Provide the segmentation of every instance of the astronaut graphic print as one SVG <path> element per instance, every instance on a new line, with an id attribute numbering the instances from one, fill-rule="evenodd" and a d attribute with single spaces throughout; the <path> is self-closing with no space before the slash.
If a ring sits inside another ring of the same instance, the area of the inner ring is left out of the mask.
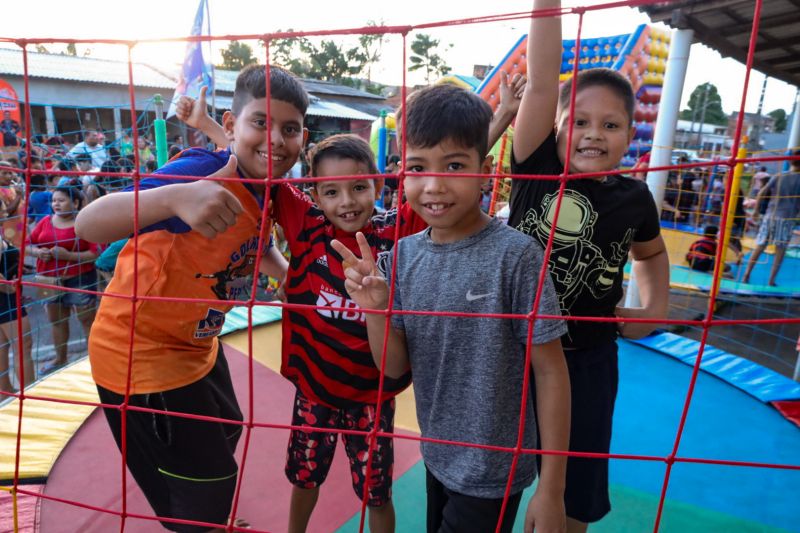
<path id="1" fill-rule="evenodd" d="M 587 291 L 596 299 L 603 299 L 612 288 L 625 263 L 634 233 L 634 228 L 628 228 L 620 241 L 610 243 L 610 254 L 605 258 L 602 251 L 593 241 L 594 231 L 598 216 L 588 198 L 576 190 L 565 189 L 557 220 L 558 191 L 545 195 L 539 208 L 529 209 L 517 229 L 536 238 L 545 247 L 548 241 L 550 232 L 555 224 L 552 250 L 549 259 L 549 269 L 559 298 L 562 314 L 567 315 L 582 292 Z"/>

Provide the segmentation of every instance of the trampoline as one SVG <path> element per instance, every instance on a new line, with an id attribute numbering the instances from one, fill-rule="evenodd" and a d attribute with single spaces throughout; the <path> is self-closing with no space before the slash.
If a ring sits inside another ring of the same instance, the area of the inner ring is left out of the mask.
<path id="1" fill-rule="evenodd" d="M 55 410 L 72 418 L 56 428 L 36 426 L 50 434 L 52 469 L 37 469 L 34 451 L 22 453 L 31 468 L 21 473 L 20 530 L 45 532 L 106 531 L 119 529 L 119 516 L 98 509 L 121 510 L 120 458 L 101 412 L 89 409 L 76 416 L 72 405 L 58 403 L 43 415 L 51 420 Z M 800 500 L 800 471 L 677 462 L 672 469 L 660 529 L 665 532 L 724 531 L 775 533 L 783 531 L 800 531 L 796 518 L 796 502 Z M 800 465 L 800 429 L 769 405 L 713 375 L 700 372 L 677 457 Z M 690 365 L 644 346 L 620 341 L 620 383 L 611 454 L 666 458 L 672 448 L 682 408 L 692 370 Z M 290 485 L 283 475 L 287 429 L 256 428 L 247 456 L 239 514 L 251 522 L 255 531 L 285 531 Z M 663 460 L 611 459 L 610 475 L 613 513 L 593 527 L 594 532 L 646 531 L 653 527 L 666 466 Z M 394 501 L 397 513 L 397 531 L 424 531 L 425 473 L 416 441 L 401 437 L 418 435 L 412 396 L 408 390 L 398 400 Z M 271 323 L 255 328 L 252 341 L 261 348 L 253 365 L 255 418 L 261 423 L 288 424 L 294 390 L 278 373 L 280 337 L 279 323 Z M 346 458 L 340 448 L 308 531 L 321 532 L 358 532 L 361 504 L 352 491 Z M 247 332 L 235 332 L 223 338 L 236 389 L 247 391 L 248 358 L 243 353 L 247 345 Z M 48 379 L 74 382 L 74 398 L 92 397 L 93 386 L 84 361 Z M 150 510 L 132 479 L 128 477 L 127 512 L 149 516 Z M 160 531 L 160 526 L 151 520 L 127 518 L 125 530 L 132 532 Z M 2 446 L 12 449 L 16 434 L 4 428 Z M 2 407 L 6 416 L 17 416 L 13 402 Z M 4 511 L 0 531 L 13 530 Z M 4 458 L 2 478 L 9 478 L 9 464 Z M 10 497 L 4 493 L 3 509 L 10 509 Z M 71 505 L 62 501 L 77 501 L 94 509 Z M 522 531 L 520 512 L 515 531 Z M 30 414 L 35 417 L 35 401 L 31 401 Z M 47 496 L 35 504 L 37 493 Z M 30 451 L 26 437 L 22 444 Z"/>

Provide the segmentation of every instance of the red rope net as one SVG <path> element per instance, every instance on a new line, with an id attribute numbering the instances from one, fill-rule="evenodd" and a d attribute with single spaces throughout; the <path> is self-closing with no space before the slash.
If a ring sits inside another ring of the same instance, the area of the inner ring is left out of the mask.
<path id="1" fill-rule="evenodd" d="M 314 431 L 366 435 L 369 442 L 369 458 L 373 454 L 377 436 L 478 448 L 512 454 L 513 460 L 507 483 L 501 520 L 509 497 L 514 477 L 514 467 L 522 454 L 561 455 L 580 457 L 659 462 L 664 462 L 666 467 L 653 531 L 658 531 L 661 523 L 664 504 L 673 466 L 677 463 L 688 463 L 776 469 L 800 470 L 800 465 L 699 458 L 680 455 L 680 447 L 687 416 L 691 407 L 709 329 L 717 325 L 783 323 L 800 323 L 800 318 L 756 320 L 716 320 L 708 318 L 702 320 L 626 319 L 632 322 L 651 322 L 700 327 L 703 331 L 699 352 L 692 370 L 691 377 L 671 451 L 667 456 L 613 453 L 606 454 L 523 448 L 524 417 L 520 417 L 516 446 L 512 447 L 491 446 L 462 442 L 455 442 L 400 434 L 379 432 L 375 427 L 367 431 L 314 429 Z M 395 34 L 403 37 L 403 68 L 402 101 L 406 100 L 407 35 L 413 30 L 524 19 L 532 17 L 572 16 L 578 18 L 577 40 L 575 46 L 577 56 L 574 62 L 573 76 L 578 72 L 581 36 L 584 18 L 589 12 L 620 7 L 634 7 L 664 2 L 649 0 L 628 0 L 597 5 L 541 11 L 523 12 L 405 26 L 372 26 L 349 29 L 321 31 L 295 31 L 256 35 L 198 36 L 179 39 L 146 40 L 134 42 L 115 40 L 0 39 L 7 42 L 14 42 L 22 48 L 25 102 L 29 102 L 28 46 L 37 44 L 57 42 L 70 43 L 104 43 L 128 46 L 128 68 L 130 108 L 131 116 L 136 117 L 135 83 L 131 49 L 139 43 L 174 41 L 204 41 L 242 39 L 262 39 L 266 45 L 266 71 L 269 79 L 270 43 L 275 40 L 296 37 L 377 34 Z M 20 482 L 19 470 L 22 421 L 25 415 L 25 405 L 27 400 L 40 400 L 69 405 L 88 405 L 117 409 L 122 413 L 122 433 L 126 433 L 126 411 L 147 412 L 194 419 L 231 423 L 238 422 L 210 417 L 160 411 L 129 405 L 131 365 L 135 347 L 133 343 L 137 301 L 152 300 L 169 302 L 217 303 L 215 299 L 169 298 L 138 295 L 137 276 L 134 276 L 133 296 L 103 292 L 103 298 L 129 298 L 134 319 L 130 330 L 128 380 L 125 401 L 119 406 L 43 397 L 28 394 L 21 382 L 21 390 L 17 395 L 19 402 L 13 493 L 33 496 L 84 508 L 100 513 L 119 515 L 120 531 L 125 531 L 127 517 L 187 524 L 214 526 L 210 524 L 138 514 L 128 511 L 125 469 L 127 451 L 126 438 L 122 439 L 122 456 L 120 464 L 123 499 L 121 510 L 106 509 L 75 501 L 27 490 Z M 241 497 L 243 475 L 247 468 L 253 429 L 264 428 L 287 430 L 307 427 L 254 420 L 253 359 L 253 308 L 257 306 L 274 306 L 290 308 L 322 308 L 344 312 L 349 309 L 329 306 L 313 306 L 256 300 L 257 279 L 253 279 L 250 296 L 247 300 L 230 302 L 248 307 L 248 341 L 249 375 L 247 386 L 247 401 L 249 405 L 249 416 L 241 424 L 244 430 L 243 450 L 236 490 L 233 500 L 231 516 L 236 517 Z M 533 328 L 536 319 L 562 319 L 559 317 L 538 313 L 543 284 L 539 283 L 531 313 L 524 315 L 480 314 L 408 311 L 395 311 L 391 306 L 385 311 L 363 310 L 368 313 L 377 313 L 385 316 L 385 334 L 389 331 L 392 314 L 417 314 L 437 316 L 525 319 L 528 324 L 522 397 L 520 411 L 524 413 L 529 386 Z M 731 184 L 734 166 L 745 161 L 784 161 L 786 157 L 759 157 L 740 159 L 736 157 L 743 127 L 745 101 L 757 40 L 762 0 L 755 0 L 752 27 L 741 99 L 731 155 L 728 159 L 712 163 L 728 167 L 727 184 Z M 556 179 L 560 181 L 559 194 L 555 215 L 558 216 L 567 180 L 618 173 L 622 171 L 566 175 L 566 171 L 561 176 L 517 175 L 512 177 L 523 179 Z M 133 171 L 112 174 L 133 179 L 135 198 L 134 226 L 139 227 L 139 180 L 150 175 L 140 172 L 139 152 L 134 150 L 135 165 Z M 707 317 L 712 317 L 721 276 L 723 247 L 718 247 L 713 285 L 708 303 Z M 20 261 L 18 278 L 1 282 L 17 289 L 17 308 L 22 309 L 21 292 L 22 286 L 47 288 L 46 284 L 22 280 L 23 261 Z M 31 168 L 31 128 L 26 128 L 26 150 L 28 165 L 24 172 L 26 189 L 30 191 L 31 177 L 39 172 Z M 270 185 L 289 181 L 272 176 L 271 167 L 267 179 L 266 196 L 261 216 L 264 221 L 268 215 Z M 361 510 L 360 531 L 364 529 L 370 473 L 372 462 L 368 460 L 365 487 Z M 545 258 L 539 276 L 539 281 L 548 275 L 546 265 L 552 250 L 555 226 L 553 225 L 544 254 Z M 270 237 L 266 233 L 267 224 L 262 224 L 257 251 L 256 264 L 261 261 L 262 245 Z M 721 228 L 726 226 L 731 189 L 727 186 L 722 213 Z M 139 232 L 135 231 L 132 239 L 137 258 L 134 262 L 134 271 L 138 271 Z M 574 316 L 571 320 L 608 322 L 620 319 Z M 386 346 L 384 346 L 379 392 L 379 398 L 383 391 Z M 665 167 L 651 167 L 650 170 L 666 170 L 687 168 L 691 165 L 673 165 Z M 98 291 L 58 287 L 61 290 L 100 295 Z M 49 174 L 64 175 L 79 175 L 84 173 L 50 170 Z M 270 88 L 267 84 L 266 113 L 270 117 Z M 573 83 L 570 105 L 571 113 L 574 108 L 576 87 Z M 227 531 L 243 531 L 230 522 L 224 525 Z M 132 128 L 133 142 L 137 146 L 139 134 L 137 128 Z M 32 123 L 30 106 L 26 106 L 26 124 Z M 186 177 L 160 174 L 160 178 L 180 180 Z M 27 216 L 25 212 L 22 239 L 26 238 Z M 381 402 L 376 405 L 376 420 L 380 420 Z M 314 178 L 291 179 L 291 182 L 313 181 Z M 18 337 L 22 339 L 22 325 L 18 320 Z M 402 199 L 403 180 L 399 180 L 399 195 Z M 19 368 L 23 369 L 21 349 L 19 353 Z M 395 231 L 395 242 L 399 236 L 399 224 Z M 571 142 L 572 128 L 570 124 L 568 146 Z M 337 179 L 352 179 L 352 176 L 342 176 Z M 237 178 L 213 178 L 222 181 Z M 704 164 L 693 163 L 690 167 L 698 167 Z M 394 292 L 396 286 L 392 282 L 390 290 Z M 264 180 L 245 180 L 257 183 Z M 395 255 L 393 270 L 397 264 Z M 569 169 L 568 159 L 564 166 Z M 391 274 L 393 282 L 396 273 Z"/>

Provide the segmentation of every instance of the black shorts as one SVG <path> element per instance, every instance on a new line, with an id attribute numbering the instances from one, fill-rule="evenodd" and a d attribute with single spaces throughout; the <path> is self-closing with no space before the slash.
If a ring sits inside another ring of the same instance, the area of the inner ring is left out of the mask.
<path id="1" fill-rule="evenodd" d="M 27 316 L 27 312 L 24 305 L 21 310 L 21 316 L 18 312 L 16 297 L 17 296 L 16 292 L 12 293 L 0 293 L 0 324 L 4 324 L 13 321 L 17 320 L 20 316 L 23 317 Z"/>
<path id="2" fill-rule="evenodd" d="M 236 484 L 238 469 L 234 453 L 242 429 L 241 425 L 196 420 L 182 417 L 134 411 L 127 411 L 127 466 L 158 517 L 227 524 Z M 234 392 L 226 360 L 220 345 L 215 365 L 207 375 L 199 380 L 183 387 L 158 393 L 130 395 L 129 405 L 161 410 L 210 416 L 239 422 L 243 420 Z M 122 443 L 120 409 L 104 408 L 105 414 L 118 446 Z M 169 530 L 181 532 L 205 532 L 210 528 L 172 523 L 162 521 L 162 525 Z M 101 401 L 106 404 L 122 404 L 123 396 L 98 386 Z"/>
<path id="3" fill-rule="evenodd" d="M 572 412 L 570 438 L 570 451 L 609 453 L 611 437 L 612 421 L 618 383 L 618 362 L 616 341 L 591 348 L 565 351 L 571 385 Z M 604 517 L 611 509 L 608 486 L 608 459 L 600 458 L 569 457 L 567 464 L 565 498 L 566 516 L 582 522 L 595 522 Z"/>
<path id="4" fill-rule="evenodd" d="M 474 497 L 452 491 L 446 487 L 426 469 L 427 509 L 427 533 L 483 533 L 496 531 L 503 500 L 502 498 L 494 499 Z M 516 494 L 510 496 L 504 514 L 500 533 L 511 533 L 522 495 L 521 491 Z"/>
<path id="5" fill-rule="evenodd" d="M 285 471 L 287 478 L 292 484 L 305 489 L 317 488 L 325 481 L 332 463 L 337 442 L 337 433 L 292 430 L 290 434 Z M 298 389 L 296 393 L 292 419 L 292 426 L 306 425 L 320 428 L 370 431 L 374 425 L 376 410 L 375 404 L 362 404 L 347 408 L 334 408 L 308 400 Z M 368 506 L 381 507 L 391 499 L 392 478 L 394 458 L 392 437 L 378 437 L 372 453 Z M 350 463 L 353 488 L 359 500 L 363 497 L 369 442 L 363 434 L 343 434 L 342 439 Z M 379 431 L 389 433 L 393 431 L 395 400 L 391 398 L 382 404 Z"/>

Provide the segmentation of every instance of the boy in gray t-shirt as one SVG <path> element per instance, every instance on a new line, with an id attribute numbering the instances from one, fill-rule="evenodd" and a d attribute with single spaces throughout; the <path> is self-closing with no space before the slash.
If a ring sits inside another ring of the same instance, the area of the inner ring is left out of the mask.
<path id="1" fill-rule="evenodd" d="M 514 462 L 513 448 L 536 448 L 536 412 L 543 450 L 567 450 L 570 404 L 569 381 L 560 339 L 567 329 L 561 319 L 536 319 L 533 324 L 531 362 L 536 393 L 536 411 L 530 393 L 524 403 L 524 428 L 519 432 L 529 324 L 525 318 L 533 309 L 542 262 L 542 249 L 533 239 L 489 217 L 479 209 L 483 179 L 426 175 L 430 173 L 488 174 L 492 157 L 485 157 L 491 109 L 475 94 L 447 85 L 426 88 L 413 94 L 406 103 L 407 147 L 404 187 L 410 205 L 431 226 L 427 231 L 399 240 L 397 252 L 382 253 L 376 266 L 364 235 L 357 234 L 363 260 L 335 241 L 334 247 L 343 257 L 348 295 L 363 309 L 386 310 L 390 294 L 386 279 L 394 279 L 393 312 L 387 340 L 385 374 L 398 377 L 411 368 L 419 423 L 423 438 L 457 443 L 422 442 L 422 452 L 427 470 L 428 531 L 493 532 L 501 518 L 500 512 Z M 565 524 L 563 497 L 566 457 L 558 455 L 543 455 L 540 483 L 526 511 L 526 530 L 563 531 Z M 516 463 L 500 531 L 511 531 L 523 489 L 536 477 L 535 455 L 520 454 Z M 386 324 L 384 315 L 372 313 L 366 315 L 370 344 L 377 366 L 381 367 Z M 559 307 L 549 275 L 545 272 L 537 315 L 559 315 Z M 419 314 L 415 311 L 456 313 L 460 316 Z M 501 450 L 465 446 L 461 443 L 505 448 Z M 501 318 L 485 316 L 512 314 L 522 318 Z"/>

